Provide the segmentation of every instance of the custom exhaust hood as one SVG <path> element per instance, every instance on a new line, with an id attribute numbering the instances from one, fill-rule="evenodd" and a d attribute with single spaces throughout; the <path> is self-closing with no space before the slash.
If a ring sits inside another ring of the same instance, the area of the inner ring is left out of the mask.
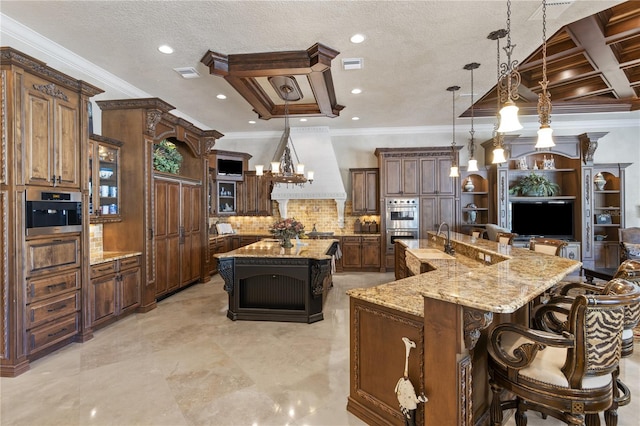
<path id="1" fill-rule="evenodd" d="M 346 193 L 328 127 L 303 127 L 295 128 L 291 127 L 290 135 L 295 144 L 298 156 L 305 164 L 305 170 L 314 170 L 314 179 L 312 184 L 308 183 L 302 186 L 280 184 L 274 186 L 271 196 L 272 200 L 278 201 L 280 214 L 283 218 L 287 218 L 287 207 L 289 200 L 320 199 L 333 199 L 336 203 L 338 222 L 338 227 L 344 228 L 344 210 L 346 198 Z"/>

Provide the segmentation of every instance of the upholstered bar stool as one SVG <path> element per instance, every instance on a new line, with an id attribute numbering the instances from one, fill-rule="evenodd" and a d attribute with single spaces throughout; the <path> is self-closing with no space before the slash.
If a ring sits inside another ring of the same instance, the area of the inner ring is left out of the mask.
<path id="1" fill-rule="evenodd" d="M 621 249 L 621 262 L 628 259 L 640 259 L 640 227 L 631 227 L 629 228 L 624 228 L 618 230 Z"/>
<path id="2" fill-rule="evenodd" d="M 531 238 L 529 248 L 534 251 L 551 255 L 560 256 L 561 251 L 563 247 L 567 246 L 566 242 L 561 240 L 544 238 Z"/>
<path id="3" fill-rule="evenodd" d="M 472 228 L 470 232 L 470 235 L 474 238 L 481 239 L 485 238 L 486 233 L 486 229 L 482 228 Z"/>
<path id="4" fill-rule="evenodd" d="M 533 410 L 554 417 L 571 425 L 598 425 L 598 412 L 610 410 L 614 401 L 615 378 L 612 374 L 617 371 L 621 352 L 621 338 L 625 317 L 625 306 L 640 302 L 640 287 L 624 280 L 618 280 L 610 285 L 611 294 L 579 295 L 572 299 L 568 309 L 564 307 L 561 311 L 567 316 L 561 333 L 533 330 L 519 324 L 500 324 L 493 329 L 489 337 L 489 367 L 490 383 L 493 395 L 490 412 L 492 425 L 500 425 L 503 419 L 502 410 L 516 408 L 516 424 L 520 426 L 527 425 L 526 410 Z M 504 389 L 515 399 L 500 401 Z M 613 418 L 605 416 L 608 426 Z"/>
<path id="5" fill-rule="evenodd" d="M 496 242 L 507 245 L 512 245 L 513 243 L 514 238 L 518 236 L 518 234 L 516 233 L 498 232 L 496 238 Z"/>

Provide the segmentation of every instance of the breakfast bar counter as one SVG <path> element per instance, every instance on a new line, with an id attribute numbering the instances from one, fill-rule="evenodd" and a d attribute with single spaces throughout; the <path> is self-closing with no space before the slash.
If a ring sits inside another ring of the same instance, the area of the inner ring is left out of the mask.
<path id="1" fill-rule="evenodd" d="M 487 419 L 490 395 L 486 369 L 486 333 L 490 324 L 508 321 L 527 321 L 529 303 L 581 266 L 580 262 L 452 233 L 450 242 L 455 250 L 453 257 L 443 252 L 445 237 L 432 235 L 428 240 L 406 240 L 397 243 L 396 251 L 403 250 L 406 269 L 416 275 L 374 287 L 349 290 L 351 323 L 351 383 L 347 409 L 370 424 L 405 424 L 393 388 L 402 375 L 405 353 L 402 336 L 417 343 L 409 358 L 409 376 L 418 393 L 424 392 L 429 401 L 418 406 L 417 424 L 432 425 L 438 424 L 467 425 L 481 424 Z"/>
<path id="2" fill-rule="evenodd" d="M 228 317 L 233 320 L 263 320 L 301 322 L 312 323 L 323 319 L 322 309 L 324 300 L 331 285 L 333 258 L 338 246 L 337 240 L 308 240 L 291 248 L 282 248 L 278 240 L 263 240 L 229 252 L 214 255 L 219 259 L 218 271 L 224 280 L 229 299 Z"/>

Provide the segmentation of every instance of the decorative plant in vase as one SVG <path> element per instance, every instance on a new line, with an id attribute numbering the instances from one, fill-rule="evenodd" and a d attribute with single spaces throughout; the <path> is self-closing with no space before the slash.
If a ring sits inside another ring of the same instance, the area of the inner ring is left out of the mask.
<path id="1" fill-rule="evenodd" d="M 290 248 L 294 245 L 291 243 L 291 239 L 297 236 L 299 237 L 304 235 L 304 225 L 300 222 L 292 218 L 287 218 L 275 223 L 270 230 L 270 231 L 274 236 L 282 241 L 281 245 L 285 248 Z"/>
<path id="2" fill-rule="evenodd" d="M 155 170 L 162 172 L 166 172 L 176 174 L 178 173 L 183 159 L 175 144 L 164 138 L 162 141 L 154 146 L 153 153 L 153 165 Z"/>
<path id="3" fill-rule="evenodd" d="M 556 195 L 560 189 L 559 185 L 549 180 L 546 176 L 532 172 L 528 175 L 523 177 L 514 185 L 509 189 L 509 193 L 513 195 L 534 196 L 547 197 Z"/>

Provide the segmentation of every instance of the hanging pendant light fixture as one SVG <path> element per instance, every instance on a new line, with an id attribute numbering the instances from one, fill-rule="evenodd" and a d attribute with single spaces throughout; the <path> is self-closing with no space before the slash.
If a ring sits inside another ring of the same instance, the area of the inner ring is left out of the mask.
<path id="1" fill-rule="evenodd" d="M 461 88 L 458 86 L 449 86 L 446 90 L 452 92 L 452 124 L 453 128 L 452 137 L 452 164 L 449 177 L 459 177 L 459 168 L 457 164 L 456 157 L 455 131 L 455 92 Z"/>
<path id="2" fill-rule="evenodd" d="M 475 152 L 474 127 L 474 89 L 473 70 L 478 68 L 481 64 L 473 62 L 465 65 L 463 69 L 471 71 L 471 121 L 470 138 L 468 147 L 469 153 L 469 157 L 467 171 L 478 171 L 477 161 L 474 156 Z"/>
<path id="3" fill-rule="evenodd" d="M 314 176 L 313 171 L 308 171 L 305 178 L 304 164 L 299 161 L 290 133 L 288 110 L 289 101 L 296 101 L 302 99 L 302 94 L 298 85 L 294 77 L 286 76 L 275 76 L 268 79 L 280 97 L 285 101 L 284 107 L 285 129 L 274 155 L 270 170 L 264 170 L 264 165 L 255 165 L 256 176 L 262 176 L 269 179 L 277 185 L 280 184 L 303 186 L 307 182 L 312 183 Z"/>
<path id="4" fill-rule="evenodd" d="M 499 132 L 500 116 L 497 112 L 496 116 L 496 122 L 494 126 L 493 137 L 493 147 L 494 145 L 492 164 L 498 164 L 506 162 L 504 146 L 503 147 L 504 135 Z M 500 79 L 501 75 L 500 70 L 500 39 L 505 37 L 508 32 L 504 29 L 500 29 L 490 33 L 487 38 L 492 40 L 496 40 L 497 50 L 497 80 L 498 82 L 496 86 L 497 111 L 500 109 L 502 95 L 501 94 L 502 89 L 500 83 Z"/>
<path id="5" fill-rule="evenodd" d="M 516 45 L 511 43 L 510 25 L 511 17 L 511 0 L 507 0 L 507 28 L 506 32 L 507 38 L 507 44 L 504 48 L 506 55 L 506 62 L 501 64 L 501 73 L 498 84 L 501 88 L 500 93 L 500 100 L 503 106 L 500 110 L 500 125 L 498 131 L 502 133 L 519 130 L 523 128 L 518 118 L 518 108 L 514 102 L 519 99 L 518 87 L 521 81 L 521 77 L 517 69 L 518 61 L 511 59 L 512 52 Z"/>
<path id="6" fill-rule="evenodd" d="M 542 19 L 543 23 L 542 50 L 542 81 L 539 82 L 541 86 L 541 92 L 539 92 L 537 109 L 539 117 L 540 127 L 537 133 L 538 137 L 535 148 L 549 148 L 555 146 L 552 136 L 553 131 L 550 126 L 550 115 L 552 107 L 551 103 L 550 94 L 547 89 L 549 81 L 547 79 L 546 70 L 547 72 L 546 55 L 547 46 L 546 39 L 546 0 L 542 0 L 542 11 L 543 15 Z"/>

